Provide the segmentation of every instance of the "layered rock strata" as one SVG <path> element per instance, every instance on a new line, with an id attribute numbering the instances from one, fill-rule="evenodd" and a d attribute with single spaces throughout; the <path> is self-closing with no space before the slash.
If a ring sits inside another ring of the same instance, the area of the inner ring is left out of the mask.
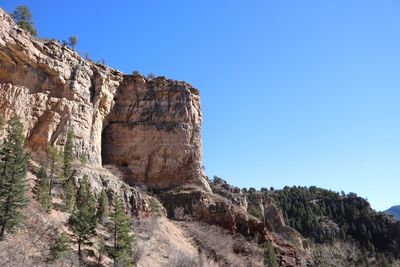
<path id="1" fill-rule="evenodd" d="M 167 79 L 162 77 L 150 80 L 140 75 L 124 75 L 118 71 L 83 59 L 78 53 L 54 40 L 50 41 L 35 38 L 16 26 L 10 16 L 0 9 L 0 113 L 7 119 L 16 114 L 20 116 L 26 131 L 27 139 L 27 147 L 32 153 L 43 152 L 48 144 L 63 147 L 67 130 L 71 128 L 75 135 L 75 153 L 77 158 L 85 156 L 91 165 L 100 166 L 105 163 L 123 168 L 127 183 L 132 185 L 141 184 L 154 188 L 169 188 L 186 184 L 195 184 L 204 189 L 209 190 L 201 168 L 201 117 L 199 93 L 190 84 Z"/>

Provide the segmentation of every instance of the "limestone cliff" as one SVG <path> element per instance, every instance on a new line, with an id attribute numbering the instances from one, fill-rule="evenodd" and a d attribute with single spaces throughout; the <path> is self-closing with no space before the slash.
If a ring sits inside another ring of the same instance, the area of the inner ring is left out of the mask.
<path id="1" fill-rule="evenodd" d="M 27 135 L 27 147 L 33 154 L 42 152 L 49 143 L 62 146 L 68 128 L 73 128 L 76 139 L 76 156 L 86 155 L 90 164 L 94 166 L 109 164 L 123 168 L 128 184 L 141 184 L 154 188 L 169 188 L 189 184 L 194 184 L 208 190 L 201 167 L 201 117 L 199 92 L 188 83 L 171 80 L 161 77 L 151 80 L 147 79 L 140 75 L 124 75 L 118 71 L 84 59 L 76 52 L 56 41 L 47 41 L 35 38 L 17 27 L 9 15 L 0 9 L 0 112 L 6 119 L 15 114 L 21 116 Z"/>

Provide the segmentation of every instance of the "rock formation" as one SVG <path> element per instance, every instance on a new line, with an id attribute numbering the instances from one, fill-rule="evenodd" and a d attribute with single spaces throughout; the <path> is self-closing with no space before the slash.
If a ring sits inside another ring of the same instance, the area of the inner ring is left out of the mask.
<path id="1" fill-rule="evenodd" d="M 76 139 L 76 158 L 85 155 L 92 166 L 99 166 L 109 164 L 122 168 L 129 184 L 140 184 L 159 189 L 191 184 L 197 185 L 209 191 L 201 166 L 201 117 L 199 92 L 189 84 L 159 77 L 152 80 L 147 79 L 140 75 L 124 75 L 118 71 L 84 59 L 76 52 L 54 40 L 48 41 L 35 38 L 16 26 L 10 16 L 0 9 L 0 112 L 6 119 L 15 114 L 21 116 L 27 135 L 27 148 L 33 153 L 43 152 L 48 144 L 63 145 L 68 128 L 73 129 Z"/>

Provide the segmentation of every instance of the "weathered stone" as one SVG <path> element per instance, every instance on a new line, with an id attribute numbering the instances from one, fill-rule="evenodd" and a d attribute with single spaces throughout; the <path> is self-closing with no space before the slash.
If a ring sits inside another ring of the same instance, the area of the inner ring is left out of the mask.
<path id="1" fill-rule="evenodd" d="M 48 143 L 63 147 L 68 127 L 74 131 L 76 141 L 75 153 L 77 158 L 85 155 L 92 166 L 101 166 L 104 162 L 123 168 L 129 185 L 141 184 L 155 188 L 170 188 L 186 184 L 195 184 L 206 190 L 210 190 L 205 180 L 201 165 L 201 116 L 199 94 L 190 84 L 167 79 L 160 77 L 149 81 L 140 75 L 124 75 L 118 71 L 83 59 L 78 53 L 56 41 L 46 41 L 33 37 L 26 32 L 18 28 L 9 15 L 0 9 L 0 112 L 7 119 L 16 114 L 20 116 L 27 134 L 27 147 L 33 154 L 44 151 Z"/>

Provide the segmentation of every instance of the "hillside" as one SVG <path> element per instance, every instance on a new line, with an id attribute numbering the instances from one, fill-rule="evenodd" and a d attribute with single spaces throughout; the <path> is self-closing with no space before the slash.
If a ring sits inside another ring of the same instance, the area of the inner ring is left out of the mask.
<path id="1" fill-rule="evenodd" d="M 400 206 L 394 206 L 385 211 L 385 213 L 392 215 L 398 220 L 400 220 Z"/>
<path id="2" fill-rule="evenodd" d="M 282 190 L 245 188 L 241 189 L 230 185 L 217 176 L 212 181 L 205 175 L 201 163 L 202 158 L 200 92 L 187 82 L 171 80 L 164 77 L 145 77 L 137 73 L 130 75 L 83 58 L 74 50 L 58 41 L 36 38 L 17 26 L 9 15 L 0 8 L 0 117 L 4 123 L 0 129 L 1 149 L 0 166 L 10 158 L 18 158 L 7 145 L 13 136 L 13 121 L 21 122 L 22 146 L 29 155 L 27 165 L 17 169 L 25 172 L 27 180 L 21 227 L 15 229 L 10 224 L 0 245 L 0 266 L 111 266 L 120 258 L 120 266 L 261 266 L 276 264 L 280 266 L 375 266 L 388 263 L 398 266 L 400 246 L 400 223 L 383 214 L 373 211 L 368 202 L 354 194 L 342 194 L 314 187 L 287 187 Z M 7 194 L 13 187 L 3 181 L 14 173 L 0 168 L 0 193 Z M 129 237 L 119 246 L 116 239 L 124 235 Z M 76 231 L 82 231 L 85 235 L 79 236 Z M 117 213 L 120 203 L 122 212 Z M 46 188 L 44 196 L 41 187 Z M 0 223 L 8 219 L 4 216 Z"/>

